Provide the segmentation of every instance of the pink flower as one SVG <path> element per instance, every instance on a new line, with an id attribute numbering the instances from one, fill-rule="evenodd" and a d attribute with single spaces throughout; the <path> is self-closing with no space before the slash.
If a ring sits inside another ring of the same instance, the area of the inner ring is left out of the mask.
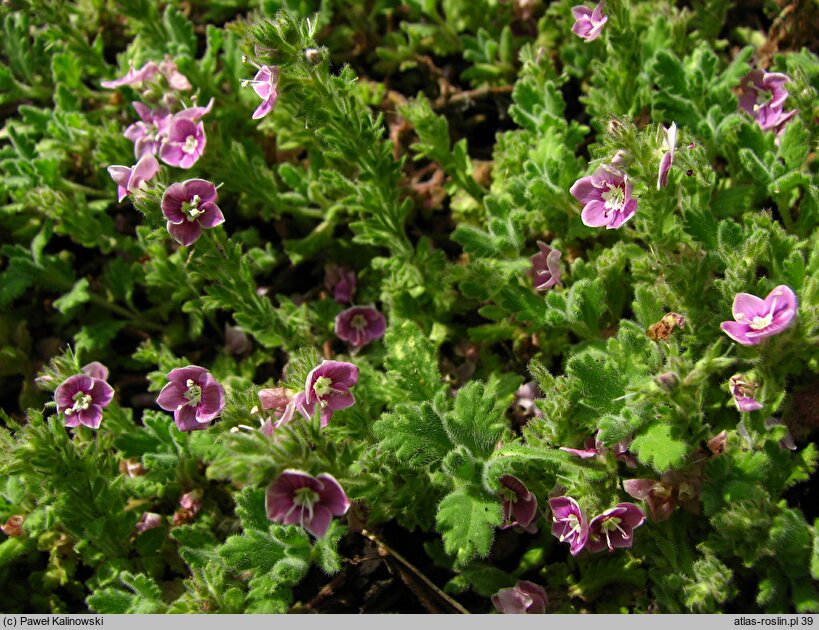
<path id="1" fill-rule="evenodd" d="M 315 408 L 315 403 L 307 404 L 304 392 L 299 392 L 294 395 L 287 388 L 279 387 L 270 389 L 262 389 L 258 393 L 262 409 L 266 411 L 272 411 L 275 418 L 275 422 L 268 420 L 263 426 L 263 432 L 270 435 L 279 427 L 292 421 L 296 410 L 308 421 L 312 418 Z"/>
<path id="2" fill-rule="evenodd" d="M 729 380 L 729 387 L 735 403 L 740 412 L 750 412 L 762 409 L 763 405 L 753 397 L 759 386 L 755 383 L 746 380 L 742 374 L 735 374 Z"/>
<path id="3" fill-rule="evenodd" d="M 136 164 L 131 168 L 121 165 L 112 165 L 107 168 L 110 175 L 117 185 L 118 201 L 120 202 L 129 194 L 135 194 L 146 188 L 146 182 L 154 177 L 158 172 L 160 167 L 153 155 L 148 154 L 140 158 Z"/>
<path id="4" fill-rule="evenodd" d="M 552 515 L 552 534 L 558 538 L 560 542 L 569 542 L 571 555 L 578 555 L 583 548 L 589 535 L 589 526 L 585 515 L 577 502 L 571 497 L 563 496 L 554 498 L 548 500 Z"/>
<path id="5" fill-rule="evenodd" d="M 173 117 L 175 119 L 186 119 L 192 122 L 197 123 L 206 115 L 210 113 L 214 105 L 215 99 L 211 98 L 206 106 L 202 107 L 195 105 L 186 108 L 176 113 Z"/>
<path id="6" fill-rule="evenodd" d="M 536 404 L 536 400 L 540 398 L 540 392 L 537 385 L 533 380 L 522 385 L 516 390 L 513 405 L 513 411 L 516 417 L 521 424 L 525 424 L 530 418 L 534 417 L 543 418 L 543 413 Z"/>
<path id="7" fill-rule="evenodd" d="M 577 180 L 570 190 L 571 194 L 584 205 L 581 216 L 583 223 L 590 227 L 600 227 L 604 226 L 608 229 L 615 229 L 620 227 L 635 214 L 638 202 L 632 198 L 632 187 L 627 175 L 618 169 L 609 165 L 602 165 L 591 176 L 587 176 Z"/>
<path id="8" fill-rule="evenodd" d="M 200 489 L 196 489 L 183 494 L 180 498 L 179 505 L 184 509 L 189 511 L 193 516 L 201 510 L 202 504 L 203 491 Z"/>
<path id="9" fill-rule="evenodd" d="M 101 86 L 106 88 L 113 89 L 126 85 L 139 85 L 151 77 L 159 71 L 159 66 L 154 62 L 150 61 L 143 65 L 139 70 L 135 70 L 132 62 L 129 63 L 130 69 L 123 77 L 113 80 L 101 82 Z"/>
<path id="10" fill-rule="evenodd" d="M 740 90 L 739 107 L 753 117 L 763 130 L 774 130 L 777 134 L 782 132 L 787 122 L 797 114 L 797 110 L 784 111 L 784 104 L 789 95 L 784 86 L 790 80 L 786 75 L 779 73 L 769 73 L 755 68 L 740 82 Z"/>
<path id="11" fill-rule="evenodd" d="M 514 587 L 502 589 L 492 596 L 491 600 L 496 609 L 503 614 L 544 614 L 549 600 L 543 587 L 529 581 L 519 580 Z"/>
<path id="12" fill-rule="evenodd" d="M 64 426 L 75 427 L 81 424 L 90 428 L 95 429 L 99 427 L 103 414 L 103 409 L 113 400 L 114 390 L 105 380 L 86 374 L 78 374 L 68 378 L 56 389 L 54 397 L 57 404 L 58 412 L 63 414 L 65 418 Z M 96 367 L 88 370 L 93 373 L 102 374 Z"/>
<path id="13" fill-rule="evenodd" d="M 161 527 L 162 523 L 162 517 L 160 514 L 149 512 L 144 512 L 141 516 L 135 527 L 136 533 L 140 534 L 148 530 Z"/>
<path id="14" fill-rule="evenodd" d="M 664 139 L 667 150 L 663 155 L 660 162 L 657 184 L 657 189 L 659 190 L 667 185 L 668 179 L 668 174 L 673 163 L 677 138 L 677 128 L 674 121 L 669 128 L 662 127 L 665 138 Z"/>
<path id="15" fill-rule="evenodd" d="M 571 11 L 576 22 L 571 29 L 574 34 L 582 38 L 588 43 L 598 38 L 601 34 L 603 25 L 607 22 L 608 17 L 603 15 L 602 10 L 604 3 L 602 0 L 592 10 L 585 6 L 581 5 L 573 7 Z"/>
<path id="16" fill-rule="evenodd" d="M 666 520 L 671 516 L 677 504 L 674 494 L 674 487 L 668 484 L 651 479 L 629 479 L 623 481 L 624 490 L 632 497 L 639 500 L 645 501 L 648 506 L 653 520 L 659 522 Z"/>
<path id="17" fill-rule="evenodd" d="M 560 447 L 560 449 L 583 459 L 587 459 L 607 454 L 610 449 L 604 446 L 599 437 L 599 433 L 594 437 L 590 437 L 584 440 L 584 444 L 582 449 L 578 449 L 566 447 Z M 622 461 L 630 468 L 636 468 L 637 464 L 635 458 L 627 451 L 630 444 L 629 438 L 618 442 L 613 446 L 611 450 L 614 454 L 616 460 Z"/>
<path id="18" fill-rule="evenodd" d="M 326 267 L 324 285 L 328 291 L 332 291 L 334 300 L 339 303 L 348 303 L 351 301 L 356 289 L 356 275 L 354 271 L 331 264 Z"/>
<path id="19" fill-rule="evenodd" d="M 616 548 L 627 548 L 632 546 L 633 540 L 633 530 L 641 525 L 645 520 L 645 514 L 641 509 L 632 503 L 620 503 L 615 507 L 607 510 L 593 519 L 589 524 L 589 534 L 585 546 L 590 552 L 595 553 L 606 548 L 611 552 Z"/>
<path id="20" fill-rule="evenodd" d="M 312 405 L 318 404 L 321 411 L 321 427 L 326 426 L 335 411 L 347 408 L 355 404 L 355 399 L 349 388 L 356 384 L 359 376 L 359 368 L 353 364 L 345 362 L 325 360 L 308 374 L 305 385 L 305 405 Z"/>
<path id="21" fill-rule="evenodd" d="M 180 245 L 191 246 L 200 236 L 203 228 L 208 229 L 216 227 L 224 222 L 224 217 L 216 202 L 218 198 L 217 189 L 213 183 L 200 179 L 191 179 L 184 182 L 172 184 L 164 193 L 161 202 L 161 206 L 163 214 L 167 220 L 167 230 Z"/>
<path id="22" fill-rule="evenodd" d="M 272 521 L 286 525 L 298 524 L 317 538 L 322 538 L 329 528 L 333 516 L 343 516 L 349 509 L 350 501 L 343 489 L 334 477 L 326 473 L 314 477 L 305 472 L 297 470 L 284 470 L 268 488 L 266 494 L 266 506 L 268 518 Z"/>
<path id="23" fill-rule="evenodd" d="M 109 374 L 108 368 L 100 362 L 95 361 L 82 366 L 81 371 L 87 376 L 98 379 L 98 380 L 107 381 Z"/>
<path id="24" fill-rule="evenodd" d="M 503 530 L 518 524 L 529 533 L 533 533 L 538 530 L 533 523 L 537 515 L 537 499 L 520 480 L 511 475 L 505 474 L 500 477 L 503 518 Z"/>
<path id="25" fill-rule="evenodd" d="M 206 429 L 209 425 L 222 411 L 225 405 L 225 392 L 220 383 L 204 368 L 194 365 L 190 365 L 183 368 L 176 368 L 167 374 L 169 382 L 162 390 L 157 399 L 157 404 L 164 410 L 174 412 L 174 420 L 179 430 L 183 432 Z"/>
<path id="26" fill-rule="evenodd" d="M 534 288 L 539 291 L 544 291 L 560 283 L 561 276 L 560 263 L 561 251 L 552 248 L 541 241 L 537 241 L 539 252 L 530 258 L 532 265 L 529 274 L 533 278 Z"/>
<path id="27" fill-rule="evenodd" d="M 190 90 L 192 87 L 185 75 L 178 71 L 178 67 L 172 60 L 170 56 L 166 55 L 164 60 L 158 66 L 159 71 L 166 79 L 170 87 L 175 90 L 184 91 Z"/>
<path id="28" fill-rule="evenodd" d="M 175 115 L 169 125 L 167 137 L 160 148 L 159 156 L 168 165 L 187 169 L 192 167 L 204 152 L 206 141 L 203 123 L 195 123 L 188 118 Z"/>
<path id="29" fill-rule="evenodd" d="M 138 159 L 148 154 L 156 154 L 162 143 L 166 139 L 171 116 L 168 110 L 162 108 L 152 109 L 140 102 L 133 102 L 132 105 L 137 112 L 141 120 L 134 123 L 127 128 L 123 135 L 134 143 L 134 153 Z"/>
<path id="30" fill-rule="evenodd" d="M 721 323 L 721 329 L 732 339 L 743 345 L 758 345 L 762 339 L 782 332 L 794 323 L 798 306 L 797 296 L 787 285 L 779 285 L 772 290 L 764 300 L 751 294 L 743 293 L 738 293 L 735 297 L 732 308 L 733 317 L 737 321 L 726 321 Z"/>
<path id="31" fill-rule="evenodd" d="M 356 347 L 361 347 L 384 336 L 386 324 L 384 316 L 373 306 L 354 306 L 343 311 L 335 319 L 335 332 L 338 337 Z"/>
<path id="32" fill-rule="evenodd" d="M 257 66 L 258 70 L 253 80 L 246 80 L 242 82 L 243 86 L 251 86 L 256 93 L 262 100 L 262 102 L 253 113 L 252 119 L 259 119 L 267 115 L 275 106 L 277 99 L 277 87 L 279 75 L 279 70 L 277 66 L 269 67 L 265 65 L 261 66 Z"/>

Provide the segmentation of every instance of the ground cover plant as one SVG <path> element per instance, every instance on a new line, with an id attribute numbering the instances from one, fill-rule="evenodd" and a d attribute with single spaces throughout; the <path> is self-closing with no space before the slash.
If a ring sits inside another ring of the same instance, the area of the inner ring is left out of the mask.
<path id="1" fill-rule="evenodd" d="M 819 612 L 819 498 L 815 476 L 819 422 L 819 195 L 816 154 L 819 117 L 816 0 L 612 0 L 575 6 L 576 0 L 231 0 L 200 2 L 11 0 L 0 7 L 0 377 L 3 410 L 0 431 L 0 609 L 9 612 L 195 613 L 352 612 L 593 613 L 624 612 Z"/>

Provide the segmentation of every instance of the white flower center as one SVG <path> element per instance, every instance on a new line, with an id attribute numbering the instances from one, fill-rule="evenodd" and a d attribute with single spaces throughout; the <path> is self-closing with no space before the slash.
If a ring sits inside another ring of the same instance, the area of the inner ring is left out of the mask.
<path id="1" fill-rule="evenodd" d="M 327 377 L 319 377 L 316 381 L 314 385 L 314 390 L 316 394 L 319 398 L 325 396 L 333 391 L 332 384 L 332 380 Z"/>
<path id="2" fill-rule="evenodd" d="M 75 394 L 73 398 L 74 404 L 71 408 L 65 411 L 66 416 L 74 413 L 88 409 L 92 403 L 93 400 L 91 395 L 81 391 Z"/>
<path id="3" fill-rule="evenodd" d="M 773 318 L 776 305 L 776 298 L 773 299 L 771 308 L 768 314 L 764 316 L 755 315 L 749 325 L 749 327 L 753 330 L 757 331 L 762 330 L 771 325 Z"/>
<path id="4" fill-rule="evenodd" d="M 559 541 L 562 542 L 567 539 L 575 537 L 575 535 L 579 533 L 581 529 L 580 522 L 576 514 L 571 514 L 566 517 L 560 518 L 553 517 L 554 522 L 560 522 L 565 523 L 571 527 L 560 536 Z"/>
<path id="5" fill-rule="evenodd" d="M 603 193 L 602 196 L 605 202 L 605 206 L 606 210 L 620 211 L 624 204 L 625 198 L 624 190 L 618 186 L 614 186 L 607 182 L 606 184 L 609 188 L 609 190 Z"/>
<path id="6" fill-rule="evenodd" d="M 194 407 L 198 405 L 201 399 L 201 393 L 202 395 L 201 387 L 195 384 L 195 382 L 191 379 L 186 380 L 187 391 L 183 395 L 188 401 L 187 405 Z"/>
<path id="7" fill-rule="evenodd" d="M 194 221 L 205 212 L 198 207 L 201 202 L 201 198 L 197 195 L 194 195 L 192 199 L 188 202 L 183 202 L 183 212 L 188 215 L 186 219 L 190 222 Z"/>
<path id="8" fill-rule="evenodd" d="M 192 154 L 195 153 L 198 147 L 198 143 L 197 139 L 194 135 L 190 135 L 186 137 L 186 138 L 182 148 L 183 151 L 188 154 Z"/>

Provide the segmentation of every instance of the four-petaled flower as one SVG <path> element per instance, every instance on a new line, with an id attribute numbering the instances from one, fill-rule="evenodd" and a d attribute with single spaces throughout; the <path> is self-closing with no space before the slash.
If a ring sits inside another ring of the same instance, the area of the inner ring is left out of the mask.
<path id="1" fill-rule="evenodd" d="M 530 492 L 523 482 L 511 475 L 505 474 L 500 477 L 503 520 L 502 528 L 505 529 L 518 524 L 529 533 L 534 533 L 537 529 L 533 522 L 537 514 L 537 500 L 534 494 Z"/>
<path id="2" fill-rule="evenodd" d="M 790 80 L 786 75 L 779 73 L 771 73 L 756 69 L 747 74 L 740 84 L 740 90 L 739 107 L 753 117 L 763 130 L 774 130 L 777 134 L 783 131 L 787 122 L 797 114 L 797 110 L 784 111 L 784 104 L 789 95 L 789 93 L 784 86 Z"/>
<path id="3" fill-rule="evenodd" d="M 129 167 L 121 165 L 111 165 L 107 169 L 111 177 L 117 185 L 118 199 L 120 202 L 129 194 L 134 194 L 139 192 L 146 187 L 146 182 L 155 176 L 158 172 L 160 167 L 157 161 L 152 155 L 148 154 L 139 159 L 137 163 L 133 167 Z"/>
<path id="4" fill-rule="evenodd" d="M 632 503 L 619 503 L 618 505 L 605 511 L 601 514 L 593 518 L 589 524 L 588 537 L 585 546 L 590 552 L 595 553 L 604 549 L 608 548 L 610 552 L 617 548 L 627 548 L 632 546 L 633 540 L 633 530 L 641 525 L 645 520 L 645 514 L 639 507 Z"/>
<path id="5" fill-rule="evenodd" d="M 732 339 L 743 345 L 758 345 L 763 338 L 780 333 L 794 323 L 796 317 L 798 302 L 795 294 L 787 285 L 779 285 L 772 290 L 764 300 L 756 296 L 745 293 L 738 293 L 735 297 L 732 308 L 733 317 L 737 321 L 726 321 L 721 323 L 721 329 Z"/>
<path id="6" fill-rule="evenodd" d="M 225 404 L 225 393 L 223 387 L 205 368 L 193 364 L 185 367 L 171 370 L 167 375 L 169 382 L 161 391 L 157 399 L 157 404 L 164 410 L 174 412 L 174 420 L 179 430 L 183 432 L 206 429 L 209 425 L 221 412 Z"/>
<path id="7" fill-rule="evenodd" d="M 343 516 L 349 509 L 350 501 L 338 481 L 331 474 L 323 473 L 314 477 L 305 472 L 297 470 L 284 470 L 268 488 L 266 494 L 266 507 L 268 516 L 271 521 L 287 525 L 298 524 L 318 539 L 323 537 L 330 525 L 333 516 Z"/>
<path id="8" fill-rule="evenodd" d="M 497 611 L 505 614 L 544 614 L 549 601 L 545 591 L 541 586 L 526 580 L 519 580 L 514 587 L 501 589 L 490 598 Z"/>
<path id="9" fill-rule="evenodd" d="M 560 542 L 568 542 L 570 546 L 571 555 L 578 555 L 583 548 L 589 535 L 589 525 L 585 515 L 576 500 L 567 496 L 563 496 L 549 499 L 548 503 L 552 513 L 552 534 L 558 538 Z"/>
<path id="10" fill-rule="evenodd" d="M 384 336 L 386 328 L 386 321 L 384 317 L 373 305 L 369 306 L 353 306 L 339 313 L 335 321 L 335 333 L 341 339 L 348 342 L 355 347 L 361 347 Z"/>
<path id="11" fill-rule="evenodd" d="M 159 156 L 168 165 L 187 169 L 192 167 L 205 151 L 206 139 L 203 123 L 194 123 L 190 118 L 177 115 L 172 117 L 168 128 L 167 137 L 160 147 Z"/>
<path id="12" fill-rule="evenodd" d="M 121 78 L 113 80 L 101 82 L 101 86 L 107 88 L 112 89 L 126 85 L 139 85 L 161 70 L 158 65 L 152 61 L 147 62 L 139 69 L 135 69 L 132 60 L 129 64 L 129 71 Z"/>
<path id="13" fill-rule="evenodd" d="M 208 229 L 218 226 L 224 222 L 224 217 L 216 202 L 218 198 L 217 189 L 213 183 L 200 179 L 191 179 L 181 183 L 175 183 L 168 187 L 162 197 L 161 206 L 163 214 L 167 220 L 167 230 L 180 245 L 189 246 L 199 238 L 203 228 Z"/>
<path id="14" fill-rule="evenodd" d="M 605 3 L 601 0 L 593 10 L 583 5 L 576 6 L 571 9 L 575 22 L 571 30 L 576 35 L 582 38 L 588 43 L 598 38 L 602 32 L 602 28 L 609 18 L 603 15 L 602 10 Z"/>
<path id="15" fill-rule="evenodd" d="M 167 109 L 161 108 L 152 109 L 140 102 L 132 102 L 133 106 L 141 120 L 130 125 L 124 132 L 124 137 L 134 142 L 134 154 L 139 159 L 148 154 L 153 155 L 157 153 L 166 137 L 171 116 Z"/>
<path id="16" fill-rule="evenodd" d="M 677 127 L 674 121 L 668 129 L 663 126 L 661 127 L 664 135 L 664 142 L 667 150 L 664 152 L 660 162 L 657 183 L 657 189 L 659 190 L 667 185 L 668 179 L 668 174 L 673 163 L 677 139 Z"/>
<path id="17" fill-rule="evenodd" d="M 608 229 L 615 229 L 620 227 L 635 214 L 638 202 L 632 198 L 632 187 L 627 175 L 619 169 L 609 165 L 601 165 L 592 175 L 581 178 L 571 187 L 570 192 L 577 200 L 584 204 L 581 216 L 583 223 L 590 227 L 600 227 L 604 226 Z"/>
<path id="18" fill-rule="evenodd" d="M 84 374 L 79 374 L 69 377 L 56 389 L 54 397 L 58 411 L 64 415 L 65 419 L 64 426 L 75 427 L 81 424 L 90 428 L 95 429 L 99 427 L 103 414 L 103 409 L 113 400 L 114 390 L 106 381 L 107 375 L 107 368 L 99 363 L 88 364 L 83 369 Z"/>
<path id="19" fill-rule="evenodd" d="M 534 288 L 539 291 L 545 291 L 559 283 L 561 276 L 560 264 L 561 252 L 552 248 L 541 241 L 537 241 L 539 252 L 530 258 L 532 266 L 529 272 L 533 280 Z"/>
<path id="20" fill-rule="evenodd" d="M 750 381 L 746 381 L 742 374 L 735 374 L 729 380 L 729 387 L 735 403 L 740 412 L 750 412 L 762 409 L 763 405 L 754 398 L 754 395 L 759 386 L 758 384 Z"/>
<path id="21" fill-rule="evenodd" d="M 319 366 L 313 368 L 306 378 L 305 389 L 305 405 L 319 404 L 322 428 L 327 425 L 335 411 L 351 407 L 355 402 L 355 398 L 348 389 L 357 383 L 359 375 L 359 368 L 353 364 L 345 362 L 324 360 Z"/>
<path id="22" fill-rule="evenodd" d="M 278 94 L 277 89 L 279 74 L 279 68 L 276 66 L 270 67 L 263 65 L 258 67 L 258 71 L 252 80 L 246 80 L 242 82 L 243 87 L 250 85 L 256 93 L 262 100 L 262 102 L 253 113 L 252 119 L 259 119 L 267 115 L 275 106 Z"/>

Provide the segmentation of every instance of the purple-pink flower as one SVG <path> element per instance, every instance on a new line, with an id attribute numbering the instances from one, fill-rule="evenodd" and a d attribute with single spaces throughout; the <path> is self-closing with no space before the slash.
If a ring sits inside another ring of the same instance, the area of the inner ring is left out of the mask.
<path id="1" fill-rule="evenodd" d="M 312 405 L 318 404 L 321 412 L 321 427 L 327 426 L 334 412 L 352 406 L 356 401 L 349 389 L 357 383 L 359 375 L 359 368 L 353 364 L 345 362 L 325 360 L 308 374 L 305 385 L 305 405 Z"/>
<path id="2" fill-rule="evenodd" d="M 763 130 L 773 130 L 779 133 L 784 130 L 786 123 L 797 114 L 797 110 L 784 111 L 784 104 L 789 94 L 784 86 L 790 80 L 786 75 L 779 73 L 770 73 L 756 68 L 746 75 L 740 84 L 740 90 L 739 107 L 753 117 Z"/>
<path id="3" fill-rule="evenodd" d="M 526 580 L 519 580 L 514 587 L 502 589 L 495 594 L 491 596 L 491 600 L 497 611 L 504 614 L 544 614 L 549 601 L 545 591 L 541 586 Z"/>
<path id="4" fill-rule="evenodd" d="M 158 152 L 162 143 L 167 136 L 171 116 L 167 109 L 161 108 L 152 109 L 140 102 L 132 102 L 133 106 L 141 120 L 130 125 L 125 131 L 123 135 L 134 143 L 134 153 L 138 159 L 148 154 L 154 155 Z"/>
<path id="5" fill-rule="evenodd" d="M 195 123 L 189 118 L 177 115 L 172 117 L 168 129 L 167 137 L 162 144 L 159 151 L 160 158 L 168 165 L 187 169 L 192 167 L 204 152 L 206 141 L 204 126 L 201 122 Z"/>
<path id="6" fill-rule="evenodd" d="M 88 373 L 107 376 L 107 367 L 103 373 L 97 366 L 104 368 L 101 364 L 90 364 L 83 368 L 84 374 L 79 374 L 69 377 L 56 389 L 54 397 L 57 405 L 58 412 L 63 414 L 65 418 L 64 426 L 75 427 L 81 424 L 90 428 L 95 429 L 99 427 L 103 414 L 103 410 L 113 399 L 114 391 L 104 378 L 98 378 Z"/>
<path id="7" fill-rule="evenodd" d="M 305 472 L 297 470 L 284 470 L 268 488 L 266 494 L 266 507 L 269 520 L 286 525 L 298 524 L 317 538 L 323 537 L 330 525 L 333 516 L 343 516 L 349 508 L 350 501 L 338 481 L 330 474 L 324 473 L 314 477 Z"/>
<path id="8" fill-rule="evenodd" d="M 600 227 L 604 226 L 608 229 L 615 229 L 620 227 L 635 214 L 638 202 L 632 196 L 632 187 L 627 175 L 617 168 L 607 165 L 601 165 L 591 176 L 587 176 L 577 180 L 570 190 L 571 194 L 584 205 L 581 216 L 583 223 L 590 227 Z"/>
<path id="9" fill-rule="evenodd" d="M 192 122 L 197 123 L 206 115 L 210 113 L 214 105 L 215 99 L 211 98 L 205 107 L 194 105 L 186 108 L 174 114 L 173 119 L 186 119 Z"/>
<path id="10" fill-rule="evenodd" d="M 82 367 L 81 370 L 87 376 L 98 379 L 98 380 L 107 381 L 109 376 L 109 370 L 104 364 L 96 361 L 87 364 Z"/>
<path id="11" fill-rule="evenodd" d="M 217 189 L 213 183 L 200 179 L 191 179 L 184 182 L 173 184 L 166 189 L 161 201 L 161 206 L 163 214 L 167 220 L 167 228 L 172 237 L 183 246 L 191 246 L 200 236 L 203 228 L 208 229 L 216 227 L 224 222 L 224 217 L 216 202 L 218 198 Z"/>
<path id="12" fill-rule="evenodd" d="M 272 436 L 273 431 L 283 425 L 291 422 L 297 410 L 307 421 L 312 418 L 315 408 L 315 403 L 307 405 L 305 392 L 299 392 L 293 395 L 291 391 L 282 387 L 261 389 L 258 393 L 262 409 L 266 411 L 272 411 L 276 422 L 269 420 L 264 423 L 262 431 Z"/>
<path id="13" fill-rule="evenodd" d="M 755 393 L 759 386 L 758 384 L 746 380 L 743 374 L 735 374 L 729 380 L 729 387 L 735 403 L 740 412 L 750 412 L 762 409 L 763 405 L 754 398 Z"/>
<path id="14" fill-rule="evenodd" d="M 543 418 L 543 413 L 537 406 L 536 401 L 540 396 L 540 392 L 538 386 L 533 380 L 522 385 L 516 390 L 513 405 L 513 411 L 516 417 L 521 424 L 525 424 L 530 418 L 534 417 Z"/>
<path id="15" fill-rule="evenodd" d="M 537 515 L 537 500 L 534 494 L 530 492 L 523 482 L 511 475 L 505 474 L 500 477 L 503 520 L 502 528 L 505 529 L 518 524 L 529 533 L 534 533 L 537 529 L 533 522 Z"/>
<path id="16" fill-rule="evenodd" d="M 560 265 L 561 251 L 552 248 L 541 241 L 537 241 L 539 252 L 530 258 L 532 265 L 529 273 L 533 280 L 534 288 L 539 291 L 544 291 L 556 285 L 560 282 L 561 274 Z"/>
<path id="17" fill-rule="evenodd" d="M 653 520 L 657 522 L 667 520 L 672 514 L 677 504 L 674 494 L 674 487 L 668 484 L 651 479 L 629 479 L 623 481 L 624 490 L 632 497 L 639 500 L 645 501 L 648 506 Z"/>
<path id="18" fill-rule="evenodd" d="M 571 30 L 576 35 L 582 38 L 587 42 L 591 42 L 599 37 L 603 27 L 609 18 L 603 15 L 602 10 L 605 3 L 601 0 L 593 10 L 583 5 L 576 6 L 571 9 L 575 22 Z"/>
<path id="19" fill-rule="evenodd" d="M 135 526 L 135 532 L 140 534 L 148 530 L 160 527 L 162 524 L 162 517 L 160 514 L 149 512 L 144 512 Z"/>
<path id="20" fill-rule="evenodd" d="M 632 546 L 633 540 L 633 530 L 643 524 L 645 520 L 645 514 L 639 507 L 632 503 L 620 503 L 615 507 L 607 510 L 592 519 L 589 525 L 588 537 L 585 546 L 590 552 L 595 553 L 607 548 L 612 552 L 616 548 L 627 548 Z"/>
<path id="21" fill-rule="evenodd" d="M 157 161 L 152 155 L 148 154 L 139 159 L 137 163 L 132 167 L 128 167 L 121 165 L 112 165 L 107 168 L 109 174 L 117 185 L 118 201 L 120 202 L 129 194 L 134 194 L 139 192 L 146 187 L 146 182 L 154 177 L 158 172 L 160 167 Z"/>
<path id="22" fill-rule="evenodd" d="M 356 288 L 356 276 L 355 272 L 334 264 L 326 266 L 324 285 L 327 290 L 332 292 L 335 301 L 342 304 L 351 302 L 353 296 Z"/>
<path id="23" fill-rule="evenodd" d="M 190 90 L 192 87 L 186 76 L 179 71 L 175 62 L 173 62 L 170 56 L 166 55 L 164 60 L 158 66 L 159 71 L 165 78 L 172 89 L 182 91 Z"/>
<path id="24" fill-rule="evenodd" d="M 779 285 L 772 290 L 764 300 L 756 296 L 745 293 L 738 293 L 733 301 L 732 311 L 735 321 L 726 321 L 721 323 L 721 329 L 732 339 L 743 345 L 758 345 L 762 339 L 779 333 L 791 326 L 795 320 L 798 306 L 797 296 L 787 285 Z"/>
<path id="25" fill-rule="evenodd" d="M 253 113 L 252 119 L 259 119 L 267 115 L 275 106 L 277 99 L 277 88 L 279 76 L 279 69 L 276 65 L 272 67 L 264 66 L 257 66 L 258 70 L 256 74 L 252 80 L 246 80 L 242 82 L 243 86 L 251 86 L 256 93 L 262 100 L 262 102 Z"/>
<path id="26" fill-rule="evenodd" d="M 101 86 L 106 88 L 113 89 L 126 85 L 139 85 L 151 77 L 159 71 L 159 67 L 154 61 L 149 61 L 139 69 L 134 68 L 133 62 L 129 63 L 129 71 L 121 78 L 113 80 L 101 82 Z"/>
<path id="27" fill-rule="evenodd" d="M 637 464 L 635 458 L 627 451 L 630 444 L 630 439 L 625 439 L 618 442 L 610 449 L 604 446 L 599 437 L 599 433 L 594 437 L 586 438 L 582 449 L 578 449 L 566 447 L 560 447 L 560 449 L 583 459 L 587 459 L 604 455 L 611 450 L 614 454 L 617 461 L 623 461 L 630 468 L 636 468 Z"/>
<path id="28" fill-rule="evenodd" d="M 563 496 L 549 499 L 548 503 L 552 513 L 552 534 L 558 538 L 560 542 L 568 542 L 570 546 L 571 555 L 577 555 L 583 549 L 589 534 L 589 525 L 585 515 L 576 500 L 567 496 Z"/>
<path id="29" fill-rule="evenodd" d="M 674 159 L 677 139 L 677 127 L 675 121 L 671 125 L 667 130 L 664 126 L 661 127 L 664 135 L 664 142 L 667 150 L 664 152 L 660 162 L 657 183 L 657 189 L 659 190 L 667 185 L 668 181 L 668 175 Z"/>
<path id="30" fill-rule="evenodd" d="M 347 309 L 338 314 L 335 321 L 335 333 L 341 339 L 348 342 L 355 347 L 361 347 L 384 336 L 386 328 L 386 321 L 384 317 L 373 305 L 368 306 L 354 306 Z"/>
<path id="31" fill-rule="evenodd" d="M 209 425 L 221 412 L 225 405 L 225 393 L 223 387 L 205 368 L 193 364 L 185 367 L 171 370 L 167 375 L 169 382 L 161 391 L 157 399 L 157 404 L 164 410 L 174 412 L 174 420 L 179 430 L 183 432 L 206 429 Z"/>

